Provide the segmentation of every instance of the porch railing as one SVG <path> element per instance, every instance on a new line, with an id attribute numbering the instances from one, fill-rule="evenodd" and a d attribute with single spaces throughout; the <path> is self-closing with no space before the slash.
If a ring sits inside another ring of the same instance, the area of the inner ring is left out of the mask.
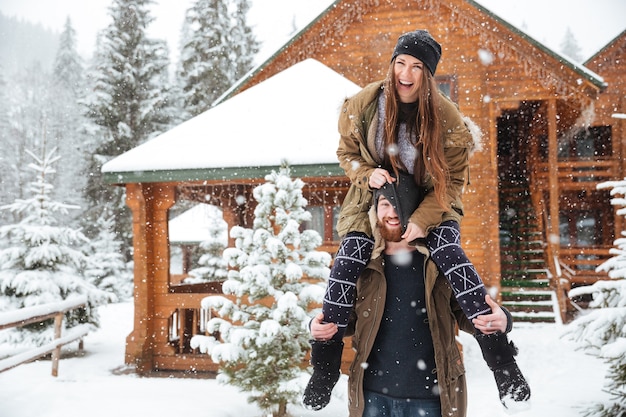
<path id="1" fill-rule="evenodd" d="M 557 164 L 557 177 L 560 189 L 567 190 L 586 188 L 590 187 L 590 182 L 600 182 L 615 179 L 615 174 L 618 170 L 620 161 L 615 158 L 611 159 L 583 160 L 575 160 L 559 161 Z M 539 187 L 543 188 L 548 187 L 550 164 L 546 162 L 538 162 L 536 165 L 537 168 L 535 178 Z"/>

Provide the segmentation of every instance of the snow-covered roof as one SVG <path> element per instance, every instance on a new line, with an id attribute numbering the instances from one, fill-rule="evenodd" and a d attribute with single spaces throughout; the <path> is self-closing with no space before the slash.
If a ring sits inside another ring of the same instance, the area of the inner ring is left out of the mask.
<path id="1" fill-rule="evenodd" d="M 213 220 L 218 214 L 219 210 L 217 207 L 207 204 L 198 204 L 172 219 L 168 223 L 168 234 L 170 243 L 177 243 L 182 244 L 199 243 L 210 239 Z"/>
<path id="2" fill-rule="evenodd" d="M 106 182 L 113 183 L 196 180 L 230 178 L 261 178 L 269 172 L 268 168 L 279 167 L 283 161 L 288 161 L 294 175 L 300 176 L 312 169 L 319 175 L 344 175 L 338 166 L 336 151 L 338 143 L 337 120 L 343 100 L 359 91 L 360 87 L 316 60 L 306 59 L 159 136 L 107 162 L 102 168 Z"/>

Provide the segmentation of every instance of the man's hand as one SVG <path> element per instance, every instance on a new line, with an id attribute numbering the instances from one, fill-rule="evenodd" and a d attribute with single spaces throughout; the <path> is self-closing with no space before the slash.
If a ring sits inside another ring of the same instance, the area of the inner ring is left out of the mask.
<path id="1" fill-rule="evenodd" d="M 310 329 L 311 336 L 316 340 L 325 341 L 330 340 L 338 331 L 336 323 L 323 323 L 324 318 L 323 313 L 320 313 L 311 320 Z"/>
<path id="2" fill-rule="evenodd" d="M 396 180 L 389 173 L 387 170 L 380 168 L 376 168 L 372 173 L 369 178 L 368 184 L 370 188 L 374 189 L 378 189 L 382 187 L 386 183 L 392 183 Z"/>
<path id="3" fill-rule="evenodd" d="M 416 224 L 409 221 L 405 232 L 401 237 L 409 242 L 411 242 L 416 239 L 419 238 L 424 238 L 427 236 L 426 235 L 422 229 L 417 225 Z"/>
<path id="4" fill-rule="evenodd" d="M 490 296 L 486 294 L 485 300 L 492 310 L 491 314 L 480 315 L 472 320 L 474 327 L 484 334 L 491 334 L 498 331 L 506 333 L 508 317 L 496 302 L 492 300 Z"/>

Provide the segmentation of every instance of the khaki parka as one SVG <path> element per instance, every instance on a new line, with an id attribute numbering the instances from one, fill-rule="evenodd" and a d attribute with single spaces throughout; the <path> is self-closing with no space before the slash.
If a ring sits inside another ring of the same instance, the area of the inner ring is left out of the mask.
<path id="1" fill-rule="evenodd" d="M 465 417 L 467 405 L 465 370 L 456 341 L 456 324 L 462 330 L 474 334 L 474 328 L 461 309 L 447 280 L 440 273 L 432 260 L 427 259 L 424 272 L 426 305 L 427 314 L 434 347 L 437 378 L 439 382 L 442 417 Z M 349 397 L 349 417 L 361 417 L 364 409 L 364 396 L 363 392 L 364 366 L 372 349 L 381 322 L 384 309 L 386 289 L 386 280 L 384 276 L 384 261 L 381 255 L 385 245 L 375 229 L 375 249 L 371 260 L 357 282 L 357 294 L 354 308 L 345 336 L 352 336 L 352 346 L 355 351 L 355 356 L 349 371 L 348 391 Z M 375 210 L 373 206 L 367 219 L 375 223 Z M 425 248 L 417 247 L 420 252 L 427 254 Z"/>
<path id="2" fill-rule="evenodd" d="M 378 81 L 367 86 L 354 96 L 345 100 L 340 113 L 338 124 L 340 138 L 337 154 L 340 165 L 352 182 L 342 205 L 337 224 L 337 230 L 340 238 L 349 232 L 361 232 L 372 235 L 367 213 L 371 205 L 372 191 L 368 184 L 370 175 L 382 162 L 375 151 L 375 139 L 378 121 L 377 112 L 378 97 L 383 91 L 383 81 Z M 440 93 L 441 130 L 444 143 L 444 155 L 448 164 L 450 180 L 448 188 L 448 201 L 452 210 L 444 211 L 437 201 L 432 191 L 432 179 L 426 179 L 425 188 L 427 192 L 423 201 L 409 219 L 427 233 L 444 221 L 449 220 L 461 221 L 463 214 L 461 195 L 469 176 L 469 155 L 475 145 L 475 139 L 462 116 L 455 104 L 444 95 Z"/>

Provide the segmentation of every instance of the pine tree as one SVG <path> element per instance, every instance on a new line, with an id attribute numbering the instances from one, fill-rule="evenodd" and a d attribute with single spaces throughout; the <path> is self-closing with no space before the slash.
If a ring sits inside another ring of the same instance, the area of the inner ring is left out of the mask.
<path id="1" fill-rule="evenodd" d="M 56 225 L 57 221 L 56 215 L 78 207 L 54 201 L 50 197 L 53 187 L 48 179 L 55 171 L 52 165 L 59 159 L 55 155 L 56 150 L 45 153 L 45 140 L 41 159 L 29 151 L 28 154 L 37 162 L 28 166 L 37 173 L 35 179 L 30 185 L 29 190 L 31 197 L 27 199 L 16 199 L 14 203 L 0 207 L 0 209 L 19 213 L 23 217 L 19 223 L 0 227 L 0 241 L 6 242 L 0 252 L 0 310 L 6 311 L 65 300 L 72 295 L 79 294 L 87 295 L 89 305 L 87 309 L 67 313 L 65 323 L 68 328 L 86 322 L 97 325 L 97 315 L 94 306 L 109 301 L 109 295 L 92 286 L 81 276 L 85 263 L 85 257 L 78 248 L 88 242 L 80 230 Z M 53 340 L 53 320 L 42 325 L 38 323 L 0 333 L 0 343 L 4 342 L 24 346 L 38 346 Z"/>
<path id="2" fill-rule="evenodd" d="M 626 416 L 626 346 L 626 231 L 621 231 L 622 237 L 615 239 L 614 246 L 610 251 L 614 256 L 606 261 L 597 268 L 598 272 L 603 271 L 608 272 L 611 281 L 599 281 L 590 286 L 578 287 L 570 291 L 569 296 L 574 297 L 584 295 L 591 295 L 593 299 L 589 306 L 593 309 L 589 314 L 583 315 L 571 323 L 566 335 L 581 344 L 583 348 L 600 357 L 605 359 L 609 365 L 606 390 L 611 396 L 612 404 L 599 403 L 591 405 L 583 414 L 592 417 L 619 417 Z M 597 189 L 611 189 L 611 205 L 622 206 L 617 211 L 618 215 L 626 216 L 626 179 L 622 181 L 610 181 L 599 184 Z M 625 197 L 614 197 L 620 195 Z"/>
<path id="3" fill-rule="evenodd" d="M 10 126 L 9 119 L 10 105 L 7 92 L 7 84 L 4 73 L 4 69 L 0 63 L 0 142 L 5 148 L 9 142 L 9 132 Z M 6 150 L 4 150 L 0 156 L 0 178 L 4 179 L 0 183 L 0 196 L 8 196 L 11 185 L 6 179 L 8 179 L 10 175 L 11 169 L 6 157 Z M 0 212 L 0 224 L 4 224 L 3 219 L 2 212 Z M 4 201 L 0 198 L 0 205 Z"/>
<path id="4" fill-rule="evenodd" d="M 202 301 L 202 308 L 217 312 L 219 316 L 211 319 L 206 330 L 220 336 L 197 336 L 192 339 L 192 346 L 210 354 L 213 361 L 221 363 L 219 378 L 220 382 L 234 385 L 250 393 L 248 400 L 256 403 L 264 410 L 278 409 L 276 416 L 285 416 L 287 405 L 300 397 L 301 387 L 295 382 L 301 374 L 302 361 L 308 348 L 308 333 L 303 325 L 307 320 L 307 309 L 311 301 L 320 302 L 323 295 L 323 288 L 318 282 L 329 275 L 330 254 L 314 250 L 322 243 L 319 234 L 311 230 L 299 231 L 300 224 L 310 219 L 310 213 L 305 211 L 306 200 L 302 196 L 303 182 L 299 179 L 291 180 L 288 167 L 282 167 L 278 173 L 273 172 L 266 177 L 266 183 L 255 188 L 253 192 L 257 205 L 252 229 L 233 227 L 230 234 L 235 240 L 235 248 L 227 248 L 224 254 L 232 268 L 223 286 L 224 296 L 209 296 Z"/>
<path id="5" fill-rule="evenodd" d="M 90 204 L 85 230 L 91 235 L 95 232 L 92 226 L 101 215 L 103 210 L 110 210 L 115 214 L 115 233 L 130 246 L 130 215 L 125 205 L 123 190 L 103 184 L 101 170 L 103 163 L 112 158 L 169 129 L 173 111 L 168 105 L 168 49 L 164 41 L 151 39 L 146 36 L 146 29 L 153 19 L 147 7 L 154 2 L 150 0 L 113 0 L 110 10 L 112 21 L 99 39 L 99 49 L 95 56 L 95 73 L 91 74 L 93 93 L 86 100 L 88 115 L 95 127 L 92 133 L 99 139 L 88 152 L 92 156 L 88 164 L 88 183 L 86 189 L 86 197 Z"/>
<path id="6" fill-rule="evenodd" d="M 1 93 L 6 100 L 0 107 L 4 108 L 6 121 L 10 121 L 6 127 L 0 158 L 0 169 L 2 189 L 0 196 L 0 204 L 6 204 L 18 198 L 24 198 L 24 192 L 28 187 L 29 179 L 31 175 L 27 167 L 30 160 L 26 149 L 35 149 L 41 146 L 40 138 L 46 135 L 47 124 L 50 104 L 50 77 L 37 62 L 6 80 L 6 88 Z M 3 221 L 11 223 L 21 220 L 21 214 L 6 211 L 1 213 Z"/>
<path id="7" fill-rule="evenodd" d="M 228 62 L 226 35 L 230 28 L 227 5 L 224 0 L 196 0 L 191 8 L 186 11 L 185 24 L 188 30 L 182 35 L 190 35 L 189 39 L 183 41 L 179 77 L 181 81 L 184 104 L 184 110 L 192 117 L 204 112 L 219 95 L 228 88 L 230 80 L 228 76 L 232 63 Z"/>
<path id="8" fill-rule="evenodd" d="M 230 32 L 231 43 L 233 46 L 230 58 L 235 66 L 235 71 L 232 73 L 230 85 L 234 84 L 249 71 L 252 69 L 255 57 L 259 50 L 259 44 L 254 36 L 251 27 L 247 25 L 246 21 L 250 6 L 249 0 L 234 0 L 234 25 Z"/>
<path id="9" fill-rule="evenodd" d="M 581 54 L 581 50 L 578 44 L 570 27 L 567 27 L 566 32 L 560 46 L 562 53 L 570 58 L 574 61 L 580 63 L 584 61 Z"/>
<path id="10" fill-rule="evenodd" d="M 229 7 L 229 0 L 196 0 L 187 11 L 182 33 L 181 54 L 178 76 L 183 96 L 184 108 L 190 118 L 208 110 L 214 101 L 241 77 L 251 69 L 254 57 L 258 50 L 258 44 L 245 20 L 249 7 L 247 0 L 235 0 L 234 7 Z"/>
<path id="11" fill-rule="evenodd" d="M 86 184 L 85 176 L 81 174 L 85 168 L 82 162 L 85 150 L 86 136 L 84 129 L 87 121 L 84 115 L 84 109 L 80 103 L 84 95 L 84 72 L 82 60 L 76 49 L 76 33 L 68 16 L 61 36 L 52 74 L 52 86 L 51 102 L 48 118 L 48 134 L 52 139 L 59 152 L 59 157 L 65 161 L 76 161 L 65 165 L 54 178 L 55 192 L 54 198 L 59 199 L 63 198 L 68 203 L 85 206 L 82 194 L 79 190 L 83 190 Z"/>
<path id="12" fill-rule="evenodd" d="M 124 259 L 121 248 L 122 242 L 115 235 L 113 231 L 114 222 L 112 216 L 99 218 L 96 225 L 98 232 L 95 238 L 90 241 L 87 253 L 87 264 L 85 270 L 85 276 L 88 281 L 96 287 L 102 290 L 115 295 L 118 300 L 125 300 L 132 296 L 133 290 L 133 276 Z"/>
<path id="13" fill-rule="evenodd" d="M 60 37 L 59 47 L 55 58 L 53 76 L 55 84 L 61 86 L 63 90 L 71 92 L 74 97 L 80 97 L 80 91 L 83 85 L 83 69 L 82 60 L 77 51 L 76 46 L 76 32 L 72 26 L 70 18 L 68 16 L 64 25 L 64 29 Z"/>

